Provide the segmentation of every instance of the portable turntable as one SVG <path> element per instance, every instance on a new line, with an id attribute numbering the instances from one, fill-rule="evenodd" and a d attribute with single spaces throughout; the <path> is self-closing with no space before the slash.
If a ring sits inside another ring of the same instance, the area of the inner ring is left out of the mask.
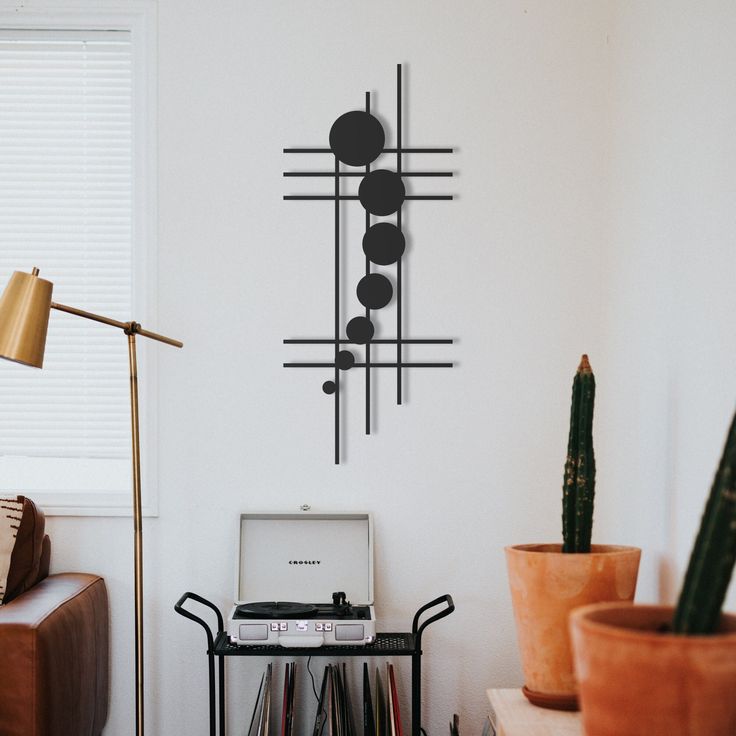
<path id="1" fill-rule="evenodd" d="M 305 512 L 297 514 L 271 513 L 244 513 L 240 515 L 239 542 L 235 603 L 227 622 L 228 637 L 232 643 L 240 645 L 279 645 L 285 647 L 318 647 L 324 645 L 354 646 L 369 643 L 375 639 L 376 623 L 373 602 L 373 529 L 371 516 L 366 513 L 340 514 L 323 514 Z"/>

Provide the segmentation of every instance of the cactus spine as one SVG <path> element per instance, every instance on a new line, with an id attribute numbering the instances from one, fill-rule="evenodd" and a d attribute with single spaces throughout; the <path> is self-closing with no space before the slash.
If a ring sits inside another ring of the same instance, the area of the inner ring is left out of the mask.
<path id="1" fill-rule="evenodd" d="M 595 481 L 595 461 L 593 447 L 592 428 L 595 393 L 595 380 L 587 355 L 583 355 L 573 382 L 570 426 L 567 456 L 565 464 L 563 486 L 563 552 L 590 552 Z"/>
<path id="2" fill-rule="evenodd" d="M 734 416 L 715 478 L 707 501 L 674 616 L 673 628 L 676 633 L 691 634 L 706 634 L 715 632 L 736 559 L 736 416 Z"/>

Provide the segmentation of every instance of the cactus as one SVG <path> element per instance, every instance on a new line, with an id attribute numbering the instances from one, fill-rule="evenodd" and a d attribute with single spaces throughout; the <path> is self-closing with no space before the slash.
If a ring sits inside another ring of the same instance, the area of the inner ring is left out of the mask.
<path id="1" fill-rule="evenodd" d="M 590 552 L 595 481 L 595 462 L 592 435 L 592 427 L 595 392 L 595 380 L 587 355 L 583 355 L 573 382 L 571 414 L 567 456 L 565 464 L 563 486 L 563 542 L 562 551 L 567 553 Z"/>
<path id="2" fill-rule="evenodd" d="M 736 416 L 734 416 L 722 455 L 705 508 L 675 612 L 673 626 L 674 633 L 691 634 L 712 634 L 716 629 L 736 559 Z"/>

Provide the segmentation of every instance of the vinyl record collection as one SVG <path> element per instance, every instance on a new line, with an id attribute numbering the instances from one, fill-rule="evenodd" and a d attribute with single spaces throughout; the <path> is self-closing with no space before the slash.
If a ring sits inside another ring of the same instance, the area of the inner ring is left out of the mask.
<path id="1" fill-rule="evenodd" d="M 398 690 L 393 665 L 387 662 L 382 676 L 380 666 L 375 669 L 374 686 L 372 690 L 368 663 L 363 663 L 362 684 L 362 724 L 357 728 L 347 675 L 346 665 L 329 664 L 324 667 L 320 689 L 318 694 L 308 663 L 307 667 L 312 680 L 314 692 L 317 702 L 317 710 L 311 736 L 404 736 L 400 710 Z M 280 727 L 280 732 L 276 732 L 272 710 L 273 666 L 269 663 L 261 678 L 247 736 L 294 736 L 294 701 L 296 677 L 296 663 L 285 664 Z"/>

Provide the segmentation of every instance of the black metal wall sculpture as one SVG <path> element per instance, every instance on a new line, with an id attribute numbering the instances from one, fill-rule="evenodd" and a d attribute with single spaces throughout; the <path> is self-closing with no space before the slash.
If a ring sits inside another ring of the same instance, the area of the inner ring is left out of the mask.
<path id="1" fill-rule="evenodd" d="M 412 339 L 404 337 L 402 327 L 402 271 L 404 267 L 405 236 L 402 227 L 402 209 L 408 200 L 452 200 L 452 195 L 408 195 L 403 180 L 408 177 L 451 177 L 452 171 L 405 171 L 402 166 L 402 155 L 410 153 L 453 153 L 453 148 L 403 147 L 402 142 L 402 74 L 400 63 L 397 68 L 396 148 L 385 148 L 385 132 L 379 120 L 371 114 L 370 93 L 365 92 L 365 110 L 350 111 L 342 115 L 333 123 L 329 136 L 330 148 L 284 148 L 284 154 L 333 154 L 335 171 L 310 171 L 284 172 L 284 177 L 328 177 L 334 179 L 334 193 L 321 195 L 285 195 L 284 200 L 325 200 L 334 202 L 334 336 L 326 339 L 285 339 L 284 344 L 321 344 L 333 346 L 333 359 L 325 362 L 286 362 L 284 368 L 333 368 L 332 378 L 322 384 L 323 393 L 334 396 L 334 463 L 340 463 L 340 392 L 341 374 L 356 368 L 365 368 L 365 434 L 371 434 L 371 370 L 375 368 L 396 368 L 397 404 L 402 405 L 402 369 L 407 368 L 451 368 L 453 363 L 431 362 L 404 362 L 402 354 L 403 345 L 450 344 L 453 339 Z M 341 202 L 359 200 L 365 211 L 365 232 L 362 242 L 365 259 L 365 275 L 357 282 L 356 295 L 365 312 L 348 320 L 344 327 L 346 337 L 342 339 L 342 325 L 340 311 L 340 228 Z M 375 338 L 376 328 L 371 313 L 386 306 L 396 299 L 396 337 Z M 396 346 L 396 362 L 371 362 L 371 346 L 375 344 L 391 344 Z M 383 168 L 371 169 L 371 164 L 382 154 L 396 154 L 396 171 Z M 357 195 L 341 194 L 341 178 L 361 177 Z M 373 270 L 373 266 L 395 266 L 395 287 L 384 273 Z M 364 361 L 360 361 L 354 349 L 342 349 L 344 345 L 363 345 Z M 395 222 L 380 220 L 372 224 L 371 217 L 387 217 L 395 214 Z M 361 167 L 363 171 L 343 171 L 341 165 Z"/>

